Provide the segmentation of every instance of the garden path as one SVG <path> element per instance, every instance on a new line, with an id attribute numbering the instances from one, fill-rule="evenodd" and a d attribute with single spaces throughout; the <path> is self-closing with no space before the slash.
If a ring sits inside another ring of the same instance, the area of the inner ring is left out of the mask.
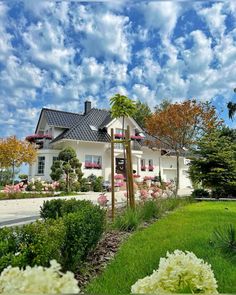
<path id="1" fill-rule="evenodd" d="M 39 214 L 40 210 L 40 206 L 42 206 L 44 201 L 48 200 L 49 198 L 32 198 L 30 199 L 4 200 L 0 200 L 0 227 L 7 226 L 20 225 L 31 222 L 40 218 Z M 93 203 L 97 203 L 97 199 L 100 193 L 92 192 L 87 192 L 82 194 L 73 196 L 55 197 L 49 199 L 58 199 L 56 198 L 69 199 L 74 198 L 82 200 L 83 199 L 92 201 Z M 118 203 L 124 201 L 124 191 L 119 191 L 121 192 L 116 192 L 115 196 Z M 190 189 L 183 189 L 179 191 L 179 195 L 186 195 L 190 194 Z M 111 199 L 111 193 L 106 193 L 109 200 Z M 110 201 L 108 204 L 109 205 Z"/>

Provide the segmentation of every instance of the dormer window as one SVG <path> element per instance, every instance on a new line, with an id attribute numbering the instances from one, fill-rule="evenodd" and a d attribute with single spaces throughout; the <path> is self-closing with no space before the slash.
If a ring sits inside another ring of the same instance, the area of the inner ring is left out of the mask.
<path id="1" fill-rule="evenodd" d="M 98 128 L 96 126 L 90 125 L 89 126 L 92 131 L 98 131 Z"/>

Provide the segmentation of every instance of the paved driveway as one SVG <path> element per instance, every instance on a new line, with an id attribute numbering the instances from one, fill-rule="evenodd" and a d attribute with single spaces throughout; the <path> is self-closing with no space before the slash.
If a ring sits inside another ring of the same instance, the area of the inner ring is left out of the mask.
<path id="1" fill-rule="evenodd" d="M 39 218 L 40 206 L 42 206 L 44 201 L 50 198 L 36 198 L 34 199 L 30 199 L 8 200 L 0 200 L 0 227 L 7 226 L 19 225 L 31 222 Z M 93 203 L 97 203 L 97 199 L 100 193 L 91 192 L 87 192 L 82 195 L 63 197 L 54 197 L 49 199 L 55 199 L 59 198 L 64 199 L 69 199 L 74 198 L 82 200 L 83 199 L 92 201 Z M 115 197 L 118 203 L 125 201 L 124 192 L 116 192 Z M 184 190 L 180 190 L 180 195 L 188 195 L 190 192 L 189 188 Z M 111 200 L 111 193 L 107 193 L 108 200 Z"/>

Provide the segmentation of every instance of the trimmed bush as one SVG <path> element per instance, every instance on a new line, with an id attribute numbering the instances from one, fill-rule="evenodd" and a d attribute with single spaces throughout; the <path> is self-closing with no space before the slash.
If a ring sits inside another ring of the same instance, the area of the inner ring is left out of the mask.
<path id="1" fill-rule="evenodd" d="M 67 269 L 74 271 L 84 260 L 90 250 L 94 248 L 101 237 L 105 226 L 105 212 L 97 206 L 90 207 L 84 207 L 83 210 L 77 211 L 74 213 L 69 213 L 63 218 L 66 230 L 65 238 L 66 242 L 62 250 L 64 259 L 63 264 Z"/>
<path id="2" fill-rule="evenodd" d="M 51 218 L 55 219 L 63 216 L 66 214 L 75 212 L 79 210 L 79 211 L 83 210 L 82 211 L 86 208 L 94 209 L 94 205 L 89 201 L 83 200 L 77 200 L 73 198 L 73 199 L 68 200 L 60 199 L 48 200 L 44 202 L 43 206 L 40 207 L 40 217 L 44 219 Z"/>
<path id="3" fill-rule="evenodd" d="M 46 266 L 50 266 L 50 260 L 55 259 L 60 263 L 62 262 L 62 258 L 61 247 L 65 239 L 65 227 L 62 220 L 48 220 L 45 222 L 38 221 L 34 223 L 25 225 L 22 227 L 8 229 L 4 228 L 0 230 L 0 272 L 9 265 L 22 267 L 38 265 Z"/>
<path id="4" fill-rule="evenodd" d="M 40 214 L 46 221 L 38 221 L 34 223 L 25 225 L 23 227 L 9 228 L 4 228 L 0 229 L 0 272 L 9 265 L 22 267 L 39 265 L 48 267 L 50 260 L 55 259 L 62 265 L 63 270 L 76 270 L 76 267 L 81 266 L 84 260 L 91 249 L 95 247 L 103 232 L 105 225 L 105 211 L 98 206 L 94 206 L 90 201 L 79 201 L 74 199 L 68 200 L 51 200 L 51 202 L 45 202 Z"/>
<path id="5" fill-rule="evenodd" d="M 40 217 L 44 219 L 51 218 L 55 219 L 61 217 L 62 217 L 62 211 L 63 201 L 65 200 L 59 199 L 52 199 L 54 200 L 50 200 L 44 201 L 43 206 L 40 206 Z"/>
<path id="6" fill-rule="evenodd" d="M 204 189 L 200 188 L 196 189 L 195 188 L 191 195 L 193 198 L 205 198 L 209 197 L 209 192 Z"/>

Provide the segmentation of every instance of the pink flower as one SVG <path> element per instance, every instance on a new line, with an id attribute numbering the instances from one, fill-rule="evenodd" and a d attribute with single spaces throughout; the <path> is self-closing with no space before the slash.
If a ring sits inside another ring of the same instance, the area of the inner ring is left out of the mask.
<path id="1" fill-rule="evenodd" d="M 116 174 L 114 177 L 114 179 L 124 179 L 124 178 L 123 174 Z"/>
<path id="2" fill-rule="evenodd" d="M 103 194 L 100 194 L 97 200 L 98 204 L 101 206 L 106 206 L 108 201 L 107 197 L 105 193 L 101 193 Z"/>
<path id="3" fill-rule="evenodd" d="M 148 191 L 144 189 L 141 189 L 140 192 L 140 199 L 144 201 L 148 198 Z"/>

